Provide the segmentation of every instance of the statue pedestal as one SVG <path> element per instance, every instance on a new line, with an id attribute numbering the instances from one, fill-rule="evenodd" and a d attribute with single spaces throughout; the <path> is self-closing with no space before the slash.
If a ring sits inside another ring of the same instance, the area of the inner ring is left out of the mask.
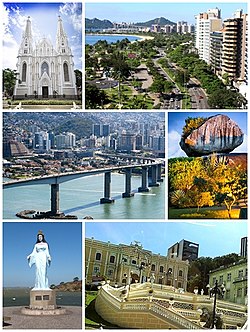
<path id="1" fill-rule="evenodd" d="M 39 309 L 48 310 L 55 309 L 56 307 L 56 294 L 55 290 L 48 289 L 50 290 L 31 290 L 30 293 L 30 309 Z"/>
<path id="2" fill-rule="evenodd" d="M 30 292 L 30 305 L 29 307 L 25 307 L 21 309 L 21 313 L 25 315 L 33 315 L 37 316 L 42 315 L 57 315 L 66 314 L 66 311 L 67 312 L 65 308 L 57 307 L 56 302 L 56 291 L 51 289 L 45 290 L 33 290 L 33 288 Z"/>

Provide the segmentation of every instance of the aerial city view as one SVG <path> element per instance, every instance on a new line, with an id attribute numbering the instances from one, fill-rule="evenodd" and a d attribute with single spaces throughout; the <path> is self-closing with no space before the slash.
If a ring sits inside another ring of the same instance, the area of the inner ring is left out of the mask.
<path id="1" fill-rule="evenodd" d="M 89 109 L 101 108 L 108 109 L 207 109 L 227 108 L 236 109 L 247 108 L 247 3 L 226 3 L 145 3 L 141 12 L 141 3 L 86 3 L 85 34 L 85 64 L 86 74 L 85 93 L 85 107 Z"/>
<path id="2" fill-rule="evenodd" d="M 192 329 L 248 329 L 248 103 L 249 99 L 248 76 L 248 1 L 181 2 L 159 1 L 87 1 L 65 2 L 46 0 L 41 2 L 13 1 L 0 3 L 3 28 L 1 49 L 2 79 L 1 118 L 2 122 L 2 238 L 2 311 L 3 329 L 74 329 L 78 330 L 107 329 L 177 330 Z"/>
<path id="3" fill-rule="evenodd" d="M 96 219 L 163 219 L 165 215 L 165 187 L 164 183 L 165 167 L 165 114 L 156 112 L 152 113 L 107 113 L 87 113 L 77 112 L 59 113 L 5 112 L 3 116 L 4 146 L 3 158 L 4 168 L 3 214 L 4 218 L 11 219 L 19 217 L 24 218 L 78 218 L 90 217 Z"/>

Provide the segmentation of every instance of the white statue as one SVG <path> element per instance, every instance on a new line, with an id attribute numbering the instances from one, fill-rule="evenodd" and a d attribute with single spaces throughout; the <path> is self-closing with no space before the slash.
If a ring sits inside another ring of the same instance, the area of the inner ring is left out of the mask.
<path id="1" fill-rule="evenodd" d="M 37 235 L 37 241 L 33 249 L 32 253 L 28 256 L 27 257 L 30 268 L 34 263 L 36 267 L 36 271 L 35 286 L 33 289 L 49 289 L 49 287 L 47 275 L 47 266 L 50 266 L 51 261 L 51 257 L 49 253 L 49 247 L 44 237 L 44 235 L 40 230 Z"/>

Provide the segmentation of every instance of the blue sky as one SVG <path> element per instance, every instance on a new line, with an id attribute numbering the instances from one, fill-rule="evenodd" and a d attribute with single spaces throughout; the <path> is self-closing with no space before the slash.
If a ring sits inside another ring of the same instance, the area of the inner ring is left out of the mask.
<path id="1" fill-rule="evenodd" d="M 36 239 L 38 230 L 42 230 L 49 245 L 52 262 L 48 270 L 49 285 L 54 284 L 58 284 L 63 281 L 72 281 L 74 277 L 82 278 L 82 226 L 80 222 L 54 222 L 3 222 L 3 281 L 4 287 L 18 287 L 23 286 L 34 287 L 35 277 L 35 266 L 29 267 L 27 260 L 27 256 L 32 252 Z"/>
<path id="2" fill-rule="evenodd" d="M 182 130 L 185 124 L 185 119 L 189 117 L 198 117 L 196 116 L 206 117 L 213 116 L 219 114 L 224 114 L 236 122 L 243 132 L 244 134 L 244 142 L 232 152 L 242 152 L 247 153 L 247 142 L 248 138 L 247 127 L 247 113 L 239 111 L 237 112 L 169 112 L 168 119 L 168 158 L 186 156 L 185 152 L 180 148 L 179 143 L 181 138 Z"/>
<path id="3" fill-rule="evenodd" d="M 221 11 L 222 18 L 224 19 L 232 17 L 232 15 L 238 8 L 243 9 L 246 14 L 247 10 L 247 2 L 226 2 L 222 1 L 216 2 L 202 2 L 202 3 L 193 1 L 191 2 L 187 1 L 175 2 L 145 1 L 141 2 L 137 1 L 135 3 L 123 1 L 124 2 L 117 1 L 113 3 L 109 2 L 99 2 L 91 3 L 86 0 L 85 11 L 85 16 L 90 19 L 92 18 L 107 19 L 111 21 L 122 22 L 143 22 L 160 17 L 164 17 L 172 21 L 186 21 L 193 24 L 195 23 L 195 16 L 201 12 L 205 12 L 209 9 L 218 7 Z"/>
<path id="4" fill-rule="evenodd" d="M 150 250 L 157 254 L 166 255 L 167 249 L 172 245 L 184 239 L 192 242 L 199 243 L 199 257 L 203 256 L 208 257 L 214 257 L 224 255 L 231 253 L 240 253 L 240 242 L 241 238 L 247 236 L 247 221 L 223 221 L 207 222 L 199 221 L 197 222 L 97 222 L 87 222 L 85 228 L 85 237 L 89 238 L 94 237 L 94 239 L 106 242 L 109 241 L 115 244 L 123 243 L 128 245 L 136 240 L 141 242 L 143 248 Z"/>
<path id="5" fill-rule="evenodd" d="M 51 40 L 55 47 L 55 41 L 58 17 L 60 15 L 62 19 L 64 28 L 67 35 L 72 52 L 74 56 L 75 69 L 82 69 L 82 7 L 81 3 L 41 2 L 36 3 L 30 2 L 6 2 L 0 4 L 1 11 L 1 15 L 3 19 L 4 28 L 3 35 L 3 68 L 7 68 L 16 69 L 16 66 L 18 51 L 22 38 L 22 34 L 26 26 L 27 16 L 31 17 L 32 32 L 34 41 L 38 41 L 45 36 Z"/>

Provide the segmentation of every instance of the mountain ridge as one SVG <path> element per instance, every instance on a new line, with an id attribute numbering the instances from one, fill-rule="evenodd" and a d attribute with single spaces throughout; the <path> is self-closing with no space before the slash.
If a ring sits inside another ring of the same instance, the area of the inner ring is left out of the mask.
<path id="1" fill-rule="evenodd" d="M 113 28 L 113 23 L 109 20 L 106 19 L 102 20 L 101 20 L 97 18 L 89 19 L 90 18 L 85 18 L 85 29 L 102 29 Z M 176 23 L 169 20 L 163 17 L 159 17 L 161 18 L 155 18 L 145 22 L 140 22 L 134 23 L 134 26 L 149 27 L 150 27 L 154 24 L 159 24 L 160 26 L 169 25 L 176 25 Z"/>

